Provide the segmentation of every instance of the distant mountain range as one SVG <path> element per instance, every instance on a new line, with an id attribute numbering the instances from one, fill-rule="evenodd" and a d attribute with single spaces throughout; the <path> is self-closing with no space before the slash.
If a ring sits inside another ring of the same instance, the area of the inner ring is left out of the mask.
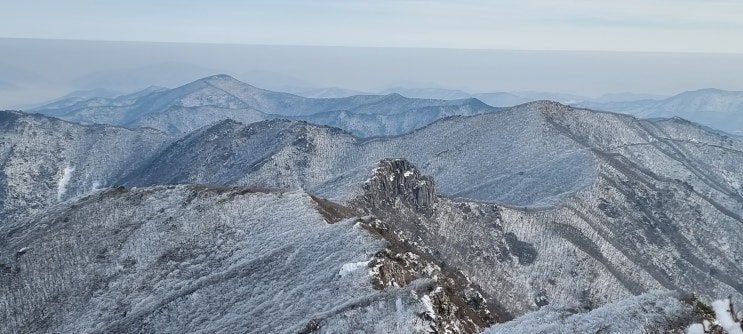
<path id="1" fill-rule="evenodd" d="M 75 122 L 87 124 L 109 124 L 130 127 L 150 127 L 172 133 L 186 133 L 223 119 L 232 119 L 242 122 L 253 122 L 281 118 L 308 121 L 317 124 L 337 126 L 356 135 L 366 137 L 402 134 L 421 127 L 443 117 L 455 115 L 470 115 L 497 110 L 476 99 L 444 100 L 406 98 L 398 94 L 380 95 L 362 95 L 343 98 L 307 98 L 291 94 L 264 90 L 248 85 L 226 75 L 219 75 L 202 79 L 174 89 L 151 88 L 137 93 L 110 98 L 86 98 L 71 97 L 34 109 L 37 112 Z"/>
<path id="2" fill-rule="evenodd" d="M 736 135 L 743 135 L 743 92 L 727 91 L 716 89 L 703 89 L 685 92 L 666 98 L 654 95 L 626 93 L 616 94 L 607 94 L 594 99 L 586 97 L 568 94 L 533 92 L 492 93 L 476 94 L 470 94 L 459 90 L 439 89 L 416 89 L 397 88 L 383 91 L 387 93 L 398 93 L 408 97 L 423 98 L 457 99 L 476 98 L 490 105 L 500 107 L 508 107 L 538 100 L 550 100 L 580 107 L 629 114 L 642 118 L 663 118 L 680 117 L 709 127 Z"/>
<path id="3" fill-rule="evenodd" d="M 419 89 L 407 88 L 393 88 L 381 92 L 387 94 L 397 93 L 407 97 L 415 98 L 444 99 L 450 100 L 457 99 L 475 98 L 495 107 L 508 107 L 538 100 L 526 97 L 515 95 L 511 93 L 501 92 L 487 93 L 471 94 L 460 90 L 456 90 L 432 88 L 423 88 Z"/>
<path id="4" fill-rule="evenodd" d="M 174 89 L 153 87 L 131 94 L 116 96 L 113 92 L 96 90 L 74 93 L 31 110 L 70 121 L 88 124 L 111 124 L 129 127 L 151 127 L 171 133 L 187 133 L 217 120 L 230 119 L 247 123 L 280 118 L 304 121 L 341 128 L 355 135 L 364 137 L 398 135 L 414 130 L 441 118 L 456 115 L 472 115 L 539 100 L 551 100 L 580 107 L 630 114 L 643 118 L 664 118 L 679 117 L 735 135 L 743 134 L 743 92 L 708 89 L 686 92 L 667 98 L 652 95 L 627 93 L 606 95 L 593 99 L 575 95 L 524 91 L 512 93 L 501 92 L 472 94 L 459 90 L 436 88 L 395 88 L 386 90 L 375 96 L 337 88 L 292 90 L 296 95 L 265 90 L 248 85 L 226 75 L 219 75 L 202 79 Z"/>
<path id="5" fill-rule="evenodd" d="M 743 135 L 743 92 L 729 91 L 714 89 L 704 89 L 695 91 L 686 92 L 661 100 L 655 100 L 649 99 L 633 101 L 613 102 L 582 102 L 575 105 L 589 108 L 630 114 L 644 118 L 660 118 L 679 117 L 716 129 L 737 135 Z"/>
<path id="6" fill-rule="evenodd" d="M 583 109 L 543 100 L 500 110 L 471 99 L 450 101 L 406 98 L 399 95 L 361 96 L 339 99 L 312 99 L 257 89 L 225 76 L 214 76 L 171 90 L 153 89 L 139 94 L 66 103 L 39 111 L 86 123 L 109 122 L 115 125 L 78 124 L 43 115 L 0 111 L 0 292 L 5 310 L 0 319 L 10 332 L 181 332 L 188 331 L 442 333 L 558 331 L 643 333 L 682 329 L 692 323 L 714 318 L 699 304 L 732 295 L 735 301 L 743 298 L 743 271 L 739 265 L 743 241 L 743 141 L 679 118 L 643 120 L 627 115 Z M 436 117 L 393 128 L 379 126 L 381 118 L 415 114 L 423 109 Z M 306 122 L 311 119 L 343 120 L 344 113 L 359 120 L 344 122 L 345 129 Z M 370 128 L 395 136 L 360 137 L 346 131 Z M 233 115 L 260 115 L 243 122 L 230 119 Z M 158 125 L 159 129 L 133 127 L 146 124 Z"/>
<path id="7" fill-rule="evenodd" d="M 416 98 L 455 99 L 476 98 L 490 105 L 498 107 L 508 107 L 539 100 L 550 100 L 580 107 L 629 114 L 642 118 L 663 118 L 680 117 L 711 128 L 727 132 L 734 135 L 743 135 L 743 92 L 727 91 L 716 89 L 703 89 L 685 92 L 669 97 L 663 97 L 655 95 L 628 93 L 608 94 L 595 98 L 567 94 L 536 92 L 486 93 L 472 94 L 457 90 L 433 88 L 418 89 L 402 88 L 387 89 L 383 93 L 398 93 L 404 96 Z"/>

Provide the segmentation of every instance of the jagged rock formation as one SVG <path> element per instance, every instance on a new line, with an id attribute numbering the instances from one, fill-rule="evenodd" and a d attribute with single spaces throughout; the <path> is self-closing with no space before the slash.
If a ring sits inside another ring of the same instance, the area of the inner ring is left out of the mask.
<path id="1" fill-rule="evenodd" d="M 378 208 L 384 207 L 389 208 L 397 205 L 397 201 L 401 201 L 403 205 L 408 205 L 416 212 L 429 215 L 432 213 L 435 194 L 435 186 L 432 178 L 427 176 L 422 176 L 417 168 L 407 161 L 403 159 L 386 159 L 381 161 L 375 170 L 372 179 L 364 185 L 365 191 L 368 195 L 366 206 L 370 206 Z"/>
<path id="2" fill-rule="evenodd" d="M 737 267 L 732 263 L 710 271 L 704 270 L 712 263 L 731 260 L 739 250 L 719 247 L 720 236 L 705 233 L 718 224 L 700 222 L 692 229 L 683 228 L 683 223 L 673 223 L 673 219 L 665 220 L 666 227 L 657 226 L 658 222 L 632 217 L 617 224 L 613 220 L 638 210 L 645 213 L 655 202 L 631 203 L 632 207 L 611 212 L 614 217 L 592 217 L 601 221 L 599 225 L 581 211 L 595 210 L 601 212 L 604 202 L 595 203 L 596 207 L 583 204 L 583 195 L 598 193 L 597 189 L 583 191 L 563 208 L 540 210 L 522 209 L 483 203 L 455 201 L 441 197 L 415 196 L 433 192 L 433 183 L 405 160 L 383 160 L 375 170 L 375 174 L 364 186 L 364 194 L 350 201 L 350 205 L 380 219 L 366 226 L 388 239 L 399 249 L 416 252 L 420 256 L 440 266 L 442 274 L 459 273 L 474 285 L 491 317 L 480 318 L 485 320 L 506 319 L 548 306 L 551 311 L 541 314 L 548 318 L 563 312 L 581 313 L 605 305 L 619 302 L 629 297 L 662 289 L 693 292 L 708 300 L 730 293 L 740 296 Z M 569 325 L 578 328 L 629 328 L 628 333 L 661 328 L 665 325 L 688 326 L 690 307 L 681 305 L 678 297 L 648 295 L 632 302 L 628 301 L 594 314 L 575 315 Z M 637 303 L 661 303 L 652 323 L 634 327 L 626 325 L 627 321 L 614 325 L 580 323 L 585 319 L 623 308 L 639 307 Z M 701 242 L 693 245 L 700 251 L 691 254 L 689 240 Z M 664 212 L 665 217 L 684 212 Z M 464 292 L 459 291 L 459 297 L 466 301 Z M 461 289 L 470 283 L 455 285 Z M 589 230 L 598 226 L 605 230 Z M 628 189 L 621 187 L 612 191 Z"/>

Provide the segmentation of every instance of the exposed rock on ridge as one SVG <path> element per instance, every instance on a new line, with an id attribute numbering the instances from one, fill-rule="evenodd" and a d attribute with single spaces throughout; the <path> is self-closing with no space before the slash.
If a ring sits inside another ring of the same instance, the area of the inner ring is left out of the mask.
<path id="1" fill-rule="evenodd" d="M 391 207 L 395 206 L 397 200 L 401 200 L 407 205 L 411 206 L 417 211 L 423 213 L 430 214 L 432 210 L 435 196 L 435 185 L 432 177 L 428 176 L 422 176 L 419 170 L 409 162 L 403 159 L 386 159 L 381 161 L 375 169 L 371 180 L 367 181 L 363 187 L 365 192 L 369 195 L 370 205 L 374 207 Z"/>
<path id="2" fill-rule="evenodd" d="M 579 192 L 573 201 L 554 209 L 533 210 L 507 207 L 491 204 L 451 200 L 437 195 L 425 201 L 427 210 L 421 211 L 415 195 L 420 181 L 430 182 L 429 178 L 421 177 L 408 162 L 398 159 L 380 161 L 373 177 L 364 186 L 364 193 L 348 203 L 379 219 L 367 225 L 399 248 L 414 253 L 439 266 L 444 276 L 448 273 L 461 273 L 482 295 L 495 319 L 523 314 L 547 306 L 558 309 L 591 310 L 633 296 L 661 289 L 694 292 L 709 301 L 719 297 L 720 290 L 740 297 L 739 268 L 731 262 L 713 270 L 710 264 L 731 261 L 738 250 L 719 249 L 720 235 L 706 233 L 718 224 L 699 219 L 693 229 L 684 225 L 689 210 L 674 204 L 672 194 L 685 191 L 674 181 L 646 180 L 631 169 L 618 169 L 613 164 L 601 165 L 603 175 L 592 188 Z M 699 215 L 709 215 L 708 209 L 692 208 Z M 624 198 L 603 199 L 599 196 L 627 196 Z M 458 284 L 459 295 L 468 284 Z M 691 244 L 703 252 L 692 251 Z M 617 183 L 608 180 L 625 180 Z"/>

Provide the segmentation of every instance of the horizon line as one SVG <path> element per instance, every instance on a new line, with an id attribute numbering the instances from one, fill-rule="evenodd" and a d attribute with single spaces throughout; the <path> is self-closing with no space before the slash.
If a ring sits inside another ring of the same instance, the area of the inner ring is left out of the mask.
<path id="1" fill-rule="evenodd" d="M 110 40 L 67 38 L 62 39 L 58 38 L 14 37 L 0 36 L 0 40 L 14 40 L 60 42 L 111 43 L 138 44 L 194 45 L 205 46 L 240 46 L 290 48 L 294 47 L 311 48 L 336 48 L 359 49 L 383 49 L 406 50 L 439 50 L 462 51 L 484 51 L 507 52 L 546 52 L 569 53 L 621 53 L 644 54 L 692 54 L 715 55 L 738 55 L 743 56 L 743 52 L 722 52 L 700 51 L 661 51 L 639 50 L 616 50 L 584 49 L 510 49 L 488 48 L 469 48 L 447 47 L 422 47 L 418 46 L 414 47 L 396 46 L 352 45 L 319 45 L 297 44 L 278 44 L 211 42 L 197 41 L 153 41 L 131 40 Z"/>

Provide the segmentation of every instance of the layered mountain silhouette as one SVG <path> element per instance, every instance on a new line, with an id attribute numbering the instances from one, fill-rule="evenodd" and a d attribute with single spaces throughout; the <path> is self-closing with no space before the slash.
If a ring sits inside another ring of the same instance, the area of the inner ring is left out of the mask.
<path id="1" fill-rule="evenodd" d="M 701 89 L 701 90 L 685 92 L 662 100 L 647 99 L 643 100 L 616 102 L 584 102 L 576 105 L 590 108 L 615 112 L 627 113 L 644 118 L 661 118 L 680 117 L 709 127 L 727 132 L 738 136 L 743 135 L 743 92 L 727 91 L 716 89 Z"/>
<path id="2" fill-rule="evenodd" d="M 509 107 L 537 100 L 546 100 L 543 95 L 538 98 L 523 97 L 511 93 L 503 92 L 482 93 L 472 94 L 459 90 L 428 88 L 392 88 L 381 92 L 389 94 L 397 93 L 407 97 L 417 98 L 438 99 L 454 100 L 459 99 L 475 98 L 492 106 L 499 107 Z"/>
<path id="3" fill-rule="evenodd" d="M 43 111 L 84 123 L 107 122 L 113 125 L 78 124 L 43 115 L 0 111 L 0 293 L 7 311 L 0 316 L 11 332 L 181 332 L 204 331 L 293 332 L 456 332 L 601 331 L 635 333 L 681 329 L 710 315 L 699 311 L 700 301 L 743 297 L 743 272 L 739 264 L 743 248 L 743 141 L 678 118 L 649 120 L 540 101 L 503 109 L 478 109 L 465 116 L 435 117 L 436 122 L 398 127 L 399 135 L 366 137 L 327 124 L 348 114 L 379 117 L 476 105 L 472 100 L 451 101 L 408 99 L 398 95 L 353 97 L 345 99 L 310 99 L 259 90 L 219 75 L 172 90 L 155 89 L 135 97 L 118 97 L 122 109 L 96 109 L 93 99 Z M 148 119 L 164 121 L 169 109 L 191 114 L 205 125 L 195 130 L 133 128 Z M 296 118 L 222 119 L 211 114 L 225 110 L 267 115 L 262 107 L 293 114 Z M 330 113 L 325 124 L 308 123 L 302 119 Z M 374 122 L 363 120 L 356 128 L 369 127 Z"/>
<path id="4" fill-rule="evenodd" d="M 93 96 L 96 91 L 78 92 L 33 109 L 33 111 L 75 122 L 87 124 L 110 124 L 133 128 L 150 127 L 174 134 L 184 134 L 220 120 L 229 119 L 247 123 L 275 119 L 291 119 L 338 127 L 360 137 L 400 135 L 424 126 L 442 118 L 455 115 L 472 115 L 539 100 L 554 100 L 580 107 L 629 114 L 642 118 L 664 118 L 679 117 L 735 135 L 743 134 L 739 124 L 743 124 L 743 94 L 739 92 L 709 89 L 685 92 L 665 99 L 643 98 L 642 94 L 610 94 L 594 99 L 574 95 L 533 92 L 507 93 L 503 92 L 472 94 L 457 90 L 430 88 L 394 88 L 383 91 L 381 95 L 358 95 L 321 92 L 310 94 L 313 98 L 261 89 L 239 81 L 227 75 L 218 75 L 204 78 L 174 89 L 151 87 L 136 93 L 112 97 L 112 92 L 101 92 Z M 324 98 L 335 95 L 345 96 L 337 98 Z"/>
<path id="5" fill-rule="evenodd" d="M 283 118 L 308 121 L 313 123 L 340 127 L 359 136 L 381 136 L 402 134 L 423 126 L 443 117 L 454 115 L 469 115 L 497 110 L 473 98 L 452 101 L 444 100 L 406 98 L 398 94 L 380 95 L 363 95 L 341 98 L 307 98 L 296 95 L 260 89 L 246 84 L 226 75 L 217 75 L 202 79 L 174 89 L 149 89 L 129 95 L 120 96 L 115 98 L 65 99 L 35 109 L 34 111 L 74 122 L 89 124 L 109 124 L 130 127 L 150 127 L 175 134 L 186 133 L 219 120 L 228 119 L 244 122 L 254 122 L 264 120 Z"/>

